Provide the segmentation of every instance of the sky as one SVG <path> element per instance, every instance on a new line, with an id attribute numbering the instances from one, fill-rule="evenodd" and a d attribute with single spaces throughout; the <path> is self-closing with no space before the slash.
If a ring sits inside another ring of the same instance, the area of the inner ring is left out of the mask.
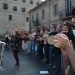
<path id="1" fill-rule="evenodd" d="M 42 0 L 40 1 L 44 1 L 46 0 Z"/>

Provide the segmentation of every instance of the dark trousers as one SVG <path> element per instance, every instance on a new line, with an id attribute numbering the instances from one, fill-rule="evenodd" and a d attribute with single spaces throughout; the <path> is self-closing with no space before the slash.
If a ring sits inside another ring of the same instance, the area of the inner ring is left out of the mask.
<path id="1" fill-rule="evenodd" d="M 16 61 L 16 64 L 19 64 L 19 59 L 18 55 L 19 51 L 17 50 L 18 51 L 14 50 L 13 49 L 13 54 Z"/>
<path id="2" fill-rule="evenodd" d="M 49 55 L 49 45 L 44 45 L 45 57 L 47 62 L 51 61 L 50 60 Z"/>
<path id="3" fill-rule="evenodd" d="M 55 53 L 54 57 L 54 61 L 57 69 L 59 71 L 61 71 L 61 53 Z"/>
<path id="4" fill-rule="evenodd" d="M 49 53 L 50 63 L 53 67 L 54 65 L 54 47 L 55 46 L 51 45 L 49 47 Z"/>
<path id="5" fill-rule="evenodd" d="M 39 47 L 39 54 L 40 58 L 44 59 L 42 58 L 44 58 L 43 49 L 43 45 L 40 44 Z"/>

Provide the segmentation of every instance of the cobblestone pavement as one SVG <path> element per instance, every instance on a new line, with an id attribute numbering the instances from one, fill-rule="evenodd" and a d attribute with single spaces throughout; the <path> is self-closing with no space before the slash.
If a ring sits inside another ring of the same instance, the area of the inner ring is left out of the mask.
<path id="1" fill-rule="evenodd" d="M 44 62 L 40 59 L 38 59 L 40 58 L 32 55 L 30 55 L 24 51 L 20 51 L 19 53 L 20 63 L 20 67 L 16 68 L 14 67 L 15 61 L 13 56 L 12 51 L 11 49 L 6 49 L 8 50 L 5 50 L 3 61 L 3 62 L 5 69 L 4 71 L 0 71 L 0 75 L 59 75 L 61 74 L 56 74 L 55 71 L 57 69 L 52 69 L 49 65 L 42 63 Z M 40 71 L 47 71 L 50 73 L 48 74 L 40 74 Z"/>

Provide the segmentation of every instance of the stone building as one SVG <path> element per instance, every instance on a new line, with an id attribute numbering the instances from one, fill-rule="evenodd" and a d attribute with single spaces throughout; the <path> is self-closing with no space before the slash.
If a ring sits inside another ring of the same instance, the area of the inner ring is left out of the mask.
<path id="1" fill-rule="evenodd" d="M 43 26 L 49 28 L 50 25 L 53 24 L 57 25 L 58 24 L 63 24 L 63 21 L 68 20 L 72 21 L 71 20 L 72 16 L 71 15 L 71 11 L 72 9 L 75 5 L 74 6 L 75 0 L 47 0 L 45 1 L 31 10 L 28 12 L 30 16 L 30 29 L 31 29 L 35 26 L 39 26 L 41 29 Z"/>
<path id="2" fill-rule="evenodd" d="M 45 27 L 47 26 L 48 28 L 49 24 L 49 2 L 45 1 L 39 5 L 28 12 L 30 16 L 30 29 L 31 29 L 35 26 L 40 26 L 42 29 L 42 26 L 46 26 Z"/>
<path id="3" fill-rule="evenodd" d="M 12 32 L 13 29 L 17 29 L 21 30 L 24 29 L 29 30 L 29 15 L 27 13 L 28 11 L 41 3 L 41 0 L 0 0 L 0 34 L 5 33 L 7 31 Z"/>

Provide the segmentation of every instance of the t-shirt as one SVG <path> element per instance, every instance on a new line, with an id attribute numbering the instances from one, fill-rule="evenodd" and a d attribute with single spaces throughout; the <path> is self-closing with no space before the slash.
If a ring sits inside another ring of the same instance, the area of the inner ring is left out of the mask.
<path id="1" fill-rule="evenodd" d="M 36 33 L 32 33 L 31 36 L 34 37 L 35 37 Z"/>
<path id="2" fill-rule="evenodd" d="M 7 34 L 6 33 L 5 38 L 9 37 L 9 34 Z"/>

